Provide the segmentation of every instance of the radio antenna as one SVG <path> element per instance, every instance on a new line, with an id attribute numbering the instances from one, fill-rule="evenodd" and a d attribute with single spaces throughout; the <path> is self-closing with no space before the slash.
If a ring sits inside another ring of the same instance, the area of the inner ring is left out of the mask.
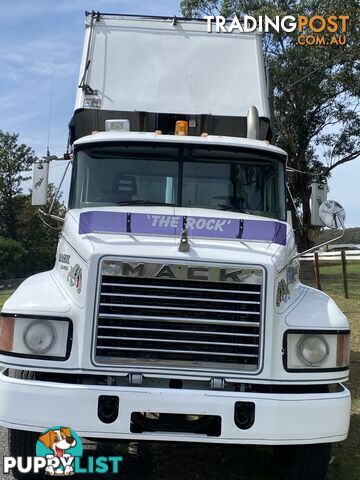
<path id="1" fill-rule="evenodd" d="M 55 76 L 55 58 L 54 56 L 53 63 L 53 68 L 51 86 L 50 98 L 49 113 L 48 125 L 47 146 L 47 155 L 49 158 L 50 154 L 50 146 L 49 148 L 50 143 L 50 139 L 51 123 L 52 119 L 53 101 L 54 90 Z"/>

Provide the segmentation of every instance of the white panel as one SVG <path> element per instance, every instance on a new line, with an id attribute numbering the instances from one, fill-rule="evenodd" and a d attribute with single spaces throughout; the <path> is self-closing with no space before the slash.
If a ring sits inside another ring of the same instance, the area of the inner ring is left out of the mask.
<path id="1" fill-rule="evenodd" d="M 59 424 L 70 425 L 80 436 L 92 438 L 100 437 L 104 438 L 158 441 L 169 441 L 235 444 L 254 444 L 265 445 L 288 444 L 325 443 L 341 441 L 346 438 L 349 426 L 351 401 L 349 391 L 344 388 L 341 392 L 323 394 L 267 394 L 239 392 L 159 388 L 125 387 L 102 385 L 82 385 L 13 379 L 0 372 L 0 425 L 10 428 L 25 430 L 42 431 L 54 422 L 54 414 Z M 131 412 L 152 412 L 215 415 L 222 416 L 221 436 L 215 437 L 205 435 L 181 432 L 160 432 L 130 433 Z M 120 399 L 120 409 L 118 419 L 111 424 L 103 424 L 96 415 L 99 395 L 117 395 Z M 241 430 L 234 424 L 234 405 L 236 401 L 255 402 L 256 421 L 251 429 Z M 24 398 L 30 408 L 24 408 Z"/>
<path id="2" fill-rule="evenodd" d="M 326 183 L 321 183 L 313 182 L 311 185 L 312 192 L 311 193 L 311 226 L 319 226 L 323 227 L 324 225 L 320 218 L 319 213 L 319 208 L 321 204 L 327 200 L 328 187 Z"/>
<path id="3" fill-rule="evenodd" d="M 89 57 L 91 61 L 85 83 L 98 90 L 103 110 L 143 111 L 164 113 L 169 112 L 177 113 L 246 116 L 250 105 L 254 105 L 258 108 L 260 116 L 269 117 L 260 35 L 249 33 L 207 33 L 206 22 L 180 21 L 174 27 L 170 19 L 154 19 L 134 17 L 107 16 L 94 23 L 93 32 Z M 82 77 L 86 59 L 88 28 L 86 34 L 80 79 Z M 76 108 L 83 108 L 83 95 L 80 90 L 77 99 Z"/>
<path id="4" fill-rule="evenodd" d="M 44 206 L 47 204 L 48 188 L 49 164 L 49 162 L 35 162 L 33 165 L 33 179 L 32 202 L 32 206 Z"/>

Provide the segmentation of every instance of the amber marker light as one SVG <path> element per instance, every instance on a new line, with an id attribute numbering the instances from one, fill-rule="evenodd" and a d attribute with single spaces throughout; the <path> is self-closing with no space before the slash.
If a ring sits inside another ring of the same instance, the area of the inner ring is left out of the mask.
<path id="1" fill-rule="evenodd" d="M 188 135 L 189 127 L 189 125 L 187 121 L 181 120 L 176 122 L 175 131 L 175 135 L 180 135 L 184 136 Z"/>
<path id="2" fill-rule="evenodd" d="M 8 317 L 4 316 L 0 318 L 0 351 L 8 352 L 12 352 L 13 348 L 13 339 L 14 333 L 15 317 Z"/>
<path id="3" fill-rule="evenodd" d="M 337 357 L 336 359 L 337 367 L 345 367 L 350 365 L 350 334 L 340 334 L 337 338 Z"/>

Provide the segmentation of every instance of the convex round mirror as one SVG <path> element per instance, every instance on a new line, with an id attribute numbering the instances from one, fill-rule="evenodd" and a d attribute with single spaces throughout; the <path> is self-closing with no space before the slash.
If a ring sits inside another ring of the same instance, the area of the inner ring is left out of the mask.
<path id="1" fill-rule="evenodd" d="M 324 225 L 331 229 L 344 228 L 344 224 L 346 216 L 344 208 L 336 201 L 329 200 L 322 203 L 319 208 L 319 216 Z"/>

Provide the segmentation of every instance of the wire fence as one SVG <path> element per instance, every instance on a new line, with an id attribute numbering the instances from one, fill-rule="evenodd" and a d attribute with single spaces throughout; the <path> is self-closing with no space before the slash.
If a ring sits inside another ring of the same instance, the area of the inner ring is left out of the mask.
<path id="1" fill-rule="evenodd" d="M 309 284 L 321 290 L 336 294 L 342 295 L 345 299 L 359 297 L 360 291 L 360 250 L 343 250 L 334 252 L 317 252 L 305 255 L 301 259 L 301 280 L 305 283 Z"/>
<path id="2" fill-rule="evenodd" d="M 332 290 L 335 280 L 337 284 L 342 284 L 342 288 L 345 298 L 349 298 L 351 291 L 355 291 L 356 295 L 360 293 L 360 249 L 358 250 L 346 250 L 326 252 L 317 252 L 304 255 L 300 260 L 301 264 L 300 278 L 303 282 L 316 287 L 321 290 Z M 24 273 L 11 277 L 0 278 L 0 292 L 11 291 L 16 289 L 29 275 Z"/>

